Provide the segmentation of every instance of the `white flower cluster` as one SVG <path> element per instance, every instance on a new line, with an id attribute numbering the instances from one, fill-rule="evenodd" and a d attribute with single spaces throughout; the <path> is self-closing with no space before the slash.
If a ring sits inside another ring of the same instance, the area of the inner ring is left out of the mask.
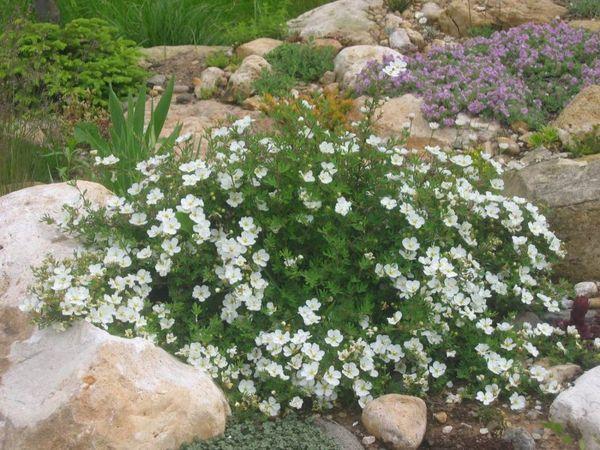
<path id="1" fill-rule="evenodd" d="M 462 388 L 449 394 L 449 402 L 470 394 L 487 406 L 503 395 L 514 409 L 524 408 L 523 381 L 535 382 L 547 393 L 561 388 L 529 359 L 539 356 L 538 341 L 564 349 L 561 331 L 547 324 L 517 329 L 497 313 L 507 304 L 515 311 L 532 307 L 558 311 L 558 301 L 547 294 L 543 280 L 551 258 L 562 255 L 561 245 L 536 207 L 523 199 L 501 196 L 502 181 L 495 178 L 482 189 L 481 163 L 502 170 L 492 161 L 482 162 L 467 154 L 448 154 L 437 147 L 428 148 L 426 157 L 373 136 L 363 142 L 353 133 L 318 140 L 319 130 L 299 120 L 300 136 L 283 143 L 278 137 L 253 139 L 244 134 L 252 122 L 243 118 L 230 127 L 213 130 L 208 157 L 179 160 L 173 155 L 159 155 L 137 165 L 143 179 L 131 186 L 126 197 L 113 197 L 102 211 L 73 214 L 61 225 L 66 229 L 94 217 L 107 229 L 95 237 L 98 245 L 75 261 L 49 264 L 23 309 L 37 313 L 44 320 L 83 318 L 104 328 L 117 323 L 131 335 L 143 336 L 170 348 L 194 366 L 203 369 L 240 397 L 240 404 L 253 405 L 268 415 L 278 415 L 282 408 L 332 407 L 342 395 L 354 397 L 361 406 L 383 390 L 392 377 L 408 391 L 426 392 L 433 387 L 451 389 L 462 358 L 472 358 L 468 370 L 477 372 L 477 388 L 469 394 Z M 368 240 L 374 248 L 357 250 L 355 273 L 348 273 L 348 284 L 360 284 L 353 276 L 358 273 L 371 283 L 365 292 L 379 290 L 384 296 L 374 309 L 361 309 L 362 298 L 327 295 L 323 286 L 297 299 L 281 284 L 294 283 L 300 273 L 307 278 L 298 289 L 309 289 L 312 266 L 323 257 L 301 238 L 308 229 L 323 229 L 328 223 L 353 224 L 360 237 L 362 219 L 370 214 L 390 232 Z M 352 162 L 360 171 L 383 169 L 382 186 L 368 186 L 363 194 L 344 188 Z M 302 156 L 294 146 L 297 138 L 315 144 L 314 161 Z M 283 227 L 280 215 L 289 215 L 278 202 L 286 196 L 291 218 Z M 276 165 L 284 156 L 304 161 L 301 166 Z M 405 64 L 395 61 L 389 72 L 403 71 Z M 288 251 L 295 242 L 305 242 L 294 252 Z M 283 175 L 295 181 L 276 184 Z"/>

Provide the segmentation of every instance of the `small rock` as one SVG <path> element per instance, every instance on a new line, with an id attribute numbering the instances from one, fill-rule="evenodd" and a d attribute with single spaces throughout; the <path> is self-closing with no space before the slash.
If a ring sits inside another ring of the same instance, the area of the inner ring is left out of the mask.
<path id="1" fill-rule="evenodd" d="M 507 428 L 504 432 L 502 436 L 502 440 L 511 444 L 512 444 L 514 450 L 536 450 L 536 444 L 531 434 L 522 428 Z"/>
<path id="2" fill-rule="evenodd" d="M 364 438 L 363 436 L 362 443 L 365 445 L 371 445 L 375 443 L 376 442 L 376 438 L 373 436 L 365 436 Z"/>
<path id="3" fill-rule="evenodd" d="M 340 450 L 363 450 L 363 447 L 355 435 L 343 426 L 332 420 L 320 418 L 315 419 L 315 425 L 319 428 L 337 444 Z"/>
<path id="4" fill-rule="evenodd" d="M 574 379 L 582 373 L 582 369 L 579 365 L 575 364 L 564 364 L 552 366 L 548 369 L 550 378 L 556 381 L 560 384 L 564 384 L 568 383 Z"/>
<path id="5" fill-rule="evenodd" d="M 522 327 L 524 323 L 529 323 L 533 327 L 537 326 L 538 324 L 543 322 L 538 315 L 530 311 L 525 311 L 516 316 L 514 321 L 514 325 L 518 327 Z"/>
<path id="6" fill-rule="evenodd" d="M 194 93 L 197 99 L 206 99 L 211 98 L 227 85 L 227 77 L 225 73 L 222 69 L 215 67 L 209 67 L 201 73 L 199 78 L 194 78 Z"/>
<path id="7" fill-rule="evenodd" d="M 279 46 L 284 43 L 281 41 L 276 39 L 266 38 L 259 38 L 241 45 L 236 49 L 236 54 L 241 58 L 245 58 L 251 55 L 257 55 L 263 57 L 268 53 Z"/>
<path id="8" fill-rule="evenodd" d="M 175 100 L 177 104 L 188 104 L 193 102 L 195 98 L 193 94 L 189 93 L 185 93 L 183 94 L 177 95 Z"/>
<path id="9" fill-rule="evenodd" d="M 168 78 L 164 75 L 160 74 L 154 74 L 149 80 L 148 78 L 147 84 L 149 87 L 162 86 L 166 83 L 167 79 Z"/>
<path id="10" fill-rule="evenodd" d="M 227 100 L 232 101 L 237 101 L 242 100 L 250 96 L 254 93 L 254 82 L 260 77 L 263 70 L 271 70 L 271 66 L 263 57 L 256 55 L 250 55 L 243 60 L 240 66 L 231 76 L 227 85 L 226 96 Z"/>
<path id="11" fill-rule="evenodd" d="M 412 48 L 412 44 L 407 32 L 402 28 L 400 28 L 395 30 L 390 34 L 389 39 L 389 44 L 391 48 L 398 50 L 402 52 L 406 52 Z"/>
<path id="12" fill-rule="evenodd" d="M 481 435 L 484 435 L 489 434 L 489 429 L 484 427 L 485 428 L 480 428 L 479 432 L 480 432 Z"/>
<path id="13" fill-rule="evenodd" d="M 442 8 L 437 4 L 433 2 L 427 2 L 421 7 L 421 12 L 425 18 L 429 21 L 436 21 L 439 19 L 443 12 Z"/>
<path id="14" fill-rule="evenodd" d="M 335 72 L 331 71 L 326 71 L 322 76 L 320 80 L 319 80 L 322 85 L 328 85 L 335 82 Z"/>
<path id="15" fill-rule="evenodd" d="M 242 102 L 242 107 L 247 110 L 252 111 L 259 111 L 263 107 L 263 103 L 260 96 L 253 96 L 246 99 Z"/>
<path id="16" fill-rule="evenodd" d="M 446 412 L 442 411 L 434 414 L 434 418 L 439 422 L 437 423 L 443 424 L 447 422 L 448 417 Z"/>
<path id="17" fill-rule="evenodd" d="M 582 282 L 575 284 L 574 289 L 577 296 L 582 296 L 591 297 L 596 296 L 599 292 L 598 285 L 594 282 Z"/>
<path id="18" fill-rule="evenodd" d="M 499 137 L 497 140 L 498 146 L 502 153 L 506 153 L 513 156 L 516 156 L 520 154 L 521 150 L 518 144 L 513 139 L 506 137 Z"/>
<path id="19" fill-rule="evenodd" d="M 539 433 L 535 432 L 534 431 L 531 435 L 534 440 L 540 440 L 542 439 L 542 435 Z"/>
<path id="20" fill-rule="evenodd" d="M 453 428 L 451 425 L 447 425 L 442 428 L 442 433 L 445 434 L 450 434 L 452 432 Z"/>
<path id="21" fill-rule="evenodd" d="M 380 62 L 383 61 L 384 57 L 400 58 L 401 54 L 394 50 L 388 47 L 369 45 L 360 45 L 344 48 L 336 57 L 334 62 L 336 77 L 337 81 L 345 88 L 355 88 L 358 76 L 370 61 L 376 60 Z"/>
<path id="22" fill-rule="evenodd" d="M 176 94 L 188 93 L 190 91 L 190 87 L 186 85 L 179 84 L 175 84 L 173 89 L 173 93 Z"/>
<path id="23" fill-rule="evenodd" d="M 319 38 L 314 40 L 314 46 L 319 47 L 330 47 L 334 49 L 336 54 L 340 52 L 343 47 L 341 43 L 337 40 L 332 38 Z"/>
<path id="24" fill-rule="evenodd" d="M 409 37 L 411 42 L 419 49 L 421 50 L 422 49 L 426 46 L 426 42 L 424 38 L 421 33 L 416 30 L 410 29 L 411 28 L 406 28 L 405 30 Z"/>
<path id="25" fill-rule="evenodd" d="M 377 438 L 388 444 L 393 448 L 406 450 L 419 448 L 425 434 L 427 421 L 427 409 L 424 401 L 418 397 L 396 394 L 387 394 L 369 402 L 363 410 L 361 420 L 367 431 Z"/>

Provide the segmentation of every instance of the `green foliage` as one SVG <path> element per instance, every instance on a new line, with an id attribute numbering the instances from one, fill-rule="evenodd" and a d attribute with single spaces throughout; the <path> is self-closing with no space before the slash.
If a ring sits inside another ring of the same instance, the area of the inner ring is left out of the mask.
<path id="1" fill-rule="evenodd" d="M 109 131 L 109 138 L 105 139 L 97 125 L 92 123 L 83 123 L 76 126 L 74 135 L 78 143 L 84 143 L 90 146 L 96 157 L 96 166 L 110 170 L 99 170 L 99 178 L 103 184 L 116 194 L 123 195 L 128 187 L 140 178 L 141 174 L 136 168 L 137 163 L 146 160 L 156 153 L 163 152 L 173 147 L 180 131 L 178 126 L 166 139 L 159 139 L 169 108 L 175 80 L 171 80 L 155 108 L 151 109 L 149 123 L 145 123 L 146 98 L 145 93 L 145 88 L 141 88 L 136 99 L 129 97 L 128 102 L 127 113 L 124 112 L 120 101 L 112 89 L 110 89 L 108 106 L 112 125 Z"/>
<path id="2" fill-rule="evenodd" d="M 578 138 L 575 138 L 575 141 L 573 145 L 569 147 L 569 151 L 574 155 L 578 157 L 600 153 L 600 126 L 595 125 L 592 131 L 589 132 Z"/>
<path id="3" fill-rule="evenodd" d="M 56 103 L 62 107 L 70 102 L 88 102 L 95 107 L 104 105 L 110 86 L 121 95 L 126 95 L 134 91 L 145 78 L 145 72 L 137 66 L 138 51 L 132 42 L 117 37 L 117 30 L 98 19 L 79 19 L 68 23 L 63 27 L 53 24 L 18 21 L 0 37 L 0 85 L 5 95 L 10 97 L 15 105 L 23 109 L 33 107 L 45 102 Z"/>
<path id="4" fill-rule="evenodd" d="M 397 12 L 402 13 L 410 7 L 414 2 L 414 0 L 386 0 L 386 6 L 387 6 L 389 10 Z"/>
<path id="5" fill-rule="evenodd" d="M 561 143 L 558 131 L 555 127 L 549 126 L 543 126 L 539 131 L 535 132 L 530 136 L 529 141 L 530 145 L 534 148 L 543 147 L 541 146 L 551 149 L 555 149 L 559 147 Z"/>
<path id="6" fill-rule="evenodd" d="M 585 18 L 589 19 L 600 18 L 600 2 L 597 0 L 571 0 L 569 4 L 569 12 L 573 15 L 580 18 Z"/>
<path id="7" fill-rule="evenodd" d="M 300 2 L 292 0 L 95 0 L 58 0 L 63 19 L 67 21 L 82 17 L 104 19 L 119 30 L 119 34 L 135 41 L 144 46 L 191 44 L 201 44 L 212 45 L 241 43 L 259 37 L 282 37 L 286 30 L 285 21 L 330 0 L 304 0 Z"/>
<path id="8" fill-rule="evenodd" d="M 22 117 L 18 118 L 4 112 L 0 121 L 0 196 L 36 183 L 45 183 L 68 180 L 74 176 L 86 173 L 84 162 L 81 157 L 73 142 L 65 142 L 63 136 L 67 131 L 60 118 L 50 114 L 44 118 Z"/>
<path id="9" fill-rule="evenodd" d="M 31 0 L 0 0 L 0 35 L 4 30 L 4 29 L 16 20 L 25 18 L 26 19 L 31 18 L 32 14 L 31 7 Z"/>
<path id="10" fill-rule="evenodd" d="M 311 420 L 301 419 L 294 416 L 288 416 L 282 419 L 274 421 L 254 420 L 248 420 L 231 423 L 226 430 L 223 436 L 206 441 L 183 446 L 181 450 L 273 450 L 279 449 L 292 450 L 338 450 L 339 448 L 335 442 L 314 425 Z"/>
<path id="11" fill-rule="evenodd" d="M 204 62 L 207 67 L 217 67 L 221 69 L 225 69 L 229 66 L 236 67 L 241 63 L 241 59 L 235 54 L 231 55 L 224 51 L 218 51 L 210 54 L 206 57 Z"/>
<path id="12" fill-rule="evenodd" d="M 260 76 L 254 83 L 254 88 L 259 95 L 270 94 L 277 97 L 283 97 L 289 94 L 290 90 L 295 86 L 296 80 L 292 77 L 284 73 L 272 71 L 264 68 L 261 72 Z"/>
<path id="13" fill-rule="evenodd" d="M 494 32 L 498 31 L 498 27 L 491 25 L 480 25 L 478 26 L 473 26 L 468 28 L 467 33 L 468 37 L 477 37 L 479 36 L 487 38 L 491 37 Z"/>
<path id="14" fill-rule="evenodd" d="M 270 51 L 266 56 L 267 61 L 271 64 L 274 71 L 304 82 L 313 82 L 318 81 L 325 72 L 334 69 L 333 60 L 335 56 L 335 51 L 332 47 L 324 46 L 315 46 L 311 44 L 305 44 L 285 43 Z"/>

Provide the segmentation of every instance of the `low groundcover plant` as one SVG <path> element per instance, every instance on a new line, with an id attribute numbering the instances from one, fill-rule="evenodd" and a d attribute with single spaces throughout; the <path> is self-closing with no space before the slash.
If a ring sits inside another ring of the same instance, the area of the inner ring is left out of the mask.
<path id="1" fill-rule="evenodd" d="M 428 119 L 452 126 L 460 113 L 493 118 L 505 123 L 523 120 L 536 128 L 549 122 L 583 86 L 600 83 L 600 34 L 574 28 L 563 22 L 541 25 L 529 23 L 503 31 L 494 32 L 489 38 L 481 37 L 470 39 L 460 44 L 434 47 L 429 53 L 403 57 L 407 70 L 390 72 L 389 68 L 394 62 L 388 59 L 381 63 L 372 62 L 361 74 L 359 90 L 368 92 L 372 89 L 384 89 L 391 95 L 418 93 L 424 100 L 423 112 Z"/>
<path id="2" fill-rule="evenodd" d="M 583 346 L 573 326 L 566 332 L 547 324 L 519 327 L 512 320 L 521 310 L 558 311 L 561 294 L 548 282 L 550 264 L 563 254 L 560 243 L 537 208 L 523 199 L 502 196 L 501 168 L 484 155 L 447 153 L 434 146 L 420 152 L 405 149 L 400 141 L 385 141 L 370 133 L 376 102 L 367 106 L 364 121 L 329 130 L 317 121 L 319 101 L 289 100 L 273 112 L 279 126 L 267 134 L 253 133 L 249 117 L 211 132 L 204 157 L 188 147 L 156 155 L 136 165 L 141 177 L 123 196 L 110 198 L 106 207 L 70 207 L 57 222 L 62 229 L 79 237 L 86 248 L 67 261 L 48 260 L 36 270 L 36 281 L 22 310 L 31 311 L 40 325 L 62 328 L 81 318 L 122 336 L 141 336 L 160 345 L 216 378 L 239 409 L 258 409 L 271 417 L 287 409 L 319 409 L 353 401 L 363 404 L 385 392 L 422 393 L 446 391 L 450 403 L 474 397 L 486 405 L 505 398 L 515 410 L 524 408 L 528 391 L 557 392 L 561 387 L 535 359 L 544 356 L 562 360 L 577 357 Z"/>

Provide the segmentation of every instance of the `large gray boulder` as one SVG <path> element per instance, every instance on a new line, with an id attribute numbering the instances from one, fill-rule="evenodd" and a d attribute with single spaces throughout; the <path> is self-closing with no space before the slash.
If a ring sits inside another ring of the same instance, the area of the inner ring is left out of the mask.
<path id="1" fill-rule="evenodd" d="M 76 205 L 81 203 L 81 192 L 85 192 L 88 199 L 94 204 L 103 204 L 111 194 L 107 189 L 96 183 L 80 181 L 74 186 L 64 183 L 33 186 L 0 197 L 0 378 L 8 363 L 6 359 L 13 341 L 27 339 L 34 329 L 26 315 L 21 312 L 19 308 L 27 294 L 27 290 L 33 279 L 33 274 L 29 267 L 41 264 L 45 255 L 49 254 L 59 259 L 71 256 L 78 247 L 78 243 L 58 232 L 55 227 L 42 222 L 44 216 L 58 217 L 62 212 L 63 204 Z"/>
<path id="2" fill-rule="evenodd" d="M 506 192 L 511 195 L 517 195 L 548 208 L 547 215 L 553 229 L 566 246 L 567 255 L 565 259 L 557 268 L 558 274 L 569 278 L 575 282 L 600 279 L 600 154 L 578 159 L 557 158 L 530 165 L 520 170 L 508 172 L 505 177 Z"/>
<path id="3" fill-rule="evenodd" d="M 600 450 L 600 365 L 588 371 L 575 381 L 574 386 L 560 393 L 551 405 L 550 413 L 551 420 L 565 425 L 581 434 L 586 444 L 585 450 Z"/>
<path id="4" fill-rule="evenodd" d="M 80 206 L 82 192 L 93 205 L 103 205 L 112 194 L 100 184 L 80 181 L 73 185 L 63 183 L 35 186 L 0 197 L 0 449 L 110 448 L 117 449 L 175 448 L 196 437 L 207 438 L 222 432 L 229 409 L 221 392 L 205 374 L 180 362 L 162 350 L 140 339 L 127 340 L 114 337 L 84 322 L 61 334 L 52 330 L 36 330 L 28 316 L 19 309 L 33 280 L 31 266 L 39 266 L 47 254 L 59 260 L 70 256 L 81 247 L 76 240 L 66 237 L 53 226 L 42 222 L 43 216 L 60 217 L 64 204 Z"/>
<path id="5" fill-rule="evenodd" d="M 303 14 L 287 23 L 289 29 L 292 34 L 296 34 L 305 39 L 314 38 L 334 38 L 346 45 L 375 44 L 376 40 L 373 35 L 377 28 L 377 24 L 369 13 L 370 9 L 383 6 L 383 0 L 338 0 L 318 7 Z"/>
<path id="6" fill-rule="evenodd" d="M 480 8 L 469 0 L 452 0 L 437 20 L 442 31 L 455 36 L 467 36 L 470 28 L 478 26 L 498 26 L 509 28 L 529 22 L 540 23 L 546 23 L 563 16 L 567 13 L 567 9 L 551 0 L 503 0 L 499 2 L 487 2 L 486 8 Z"/>
<path id="7" fill-rule="evenodd" d="M 178 360 L 161 349 L 142 339 L 125 339 L 113 336 L 86 322 L 80 322 L 63 332 L 46 329 L 37 331 L 27 340 L 13 344 L 9 358 L 10 364 L 0 382 L 0 449 L 70 449 L 83 448 L 130 449 L 175 449 L 196 438 L 207 439 L 223 433 L 229 410 L 226 399 L 207 374 Z"/>
<path id="8" fill-rule="evenodd" d="M 577 140 L 594 131 L 600 135 L 600 85 L 592 85 L 584 88 L 568 103 L 552 125 L 559 129 L 560 140 L 567 146 L 576 144 Z"/>

